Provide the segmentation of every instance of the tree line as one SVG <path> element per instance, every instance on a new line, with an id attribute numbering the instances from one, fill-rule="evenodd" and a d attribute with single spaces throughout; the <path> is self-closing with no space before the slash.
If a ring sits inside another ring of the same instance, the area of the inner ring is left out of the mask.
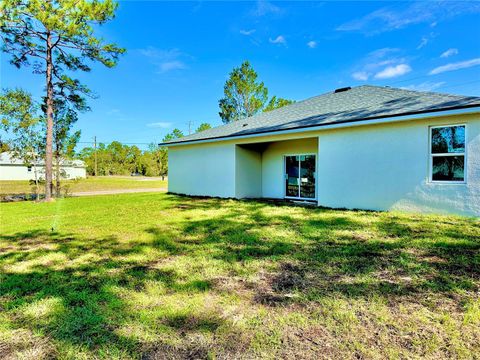
<path id="1" fill-rule="evenodd" d="M 84 161 L 87 167 L 87 174 L 92 175 L 100 175 L 104 176 L 113 175 L 130 175 L 159 176 L 164 177 L 168 175 L 168 151 L 166 147 L 153 143 L 150 144 L 147 149 L 142 151 L 138 146 L 134 145 L 130 146 L 114 140 L 111 144 L 99 143 L 98 147 L 84 147 L 78 154 L 78 158 Z M 184 137 L 183 132 L 176 127 L 161 140 L 165 142 Z M 203 123 L 197 128 L 196 133 L 212 128 L 209 123 Z"/>

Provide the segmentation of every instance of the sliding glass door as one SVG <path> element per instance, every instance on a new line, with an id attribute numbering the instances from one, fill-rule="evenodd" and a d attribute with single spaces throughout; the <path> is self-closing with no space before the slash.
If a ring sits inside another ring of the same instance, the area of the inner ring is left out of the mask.
<path id="1" fill-rule="evenodd" d="M 299 189 L 300 185 L 299 178 L 299 167 L 300 163 L 299 160 L 300 156 L 285 156 L 285 168 L 286 172 L 285 176 L 286 180 L 286 191 L 285 193 L 286 197 L 299 197 Z"/>
<path id="2" fill-rule="evenodd" d="M 315 199 L 315 182 L 316 160 L 315 155 L 289 155 L 285 157 L 285 196 L 289 198 L 308 199 Z"/>

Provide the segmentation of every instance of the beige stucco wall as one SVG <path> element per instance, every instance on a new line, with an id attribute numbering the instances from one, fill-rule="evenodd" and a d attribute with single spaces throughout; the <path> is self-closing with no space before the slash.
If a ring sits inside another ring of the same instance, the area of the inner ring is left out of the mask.
<path id="1" fill-rule="evenodd" d="M 169 175 L 168 190 L 173 193 L 202 196 L 235 197 L 235 144 L 231 143 L 212 143 L 208 144 L 174 147 L 169 147 Z"/>
<path id="2" fill-rule="evenodd" d="M 284 155 L 295 154 L 317 154 L 317 149 L 318 137 L 286 141 L 282 141 L 271 143 L 265 150 L 262 155 L 262 191 L 263 197 L 270 198 L 285 198 L 285 181 L 284 176 L 285 172 L 284 159 Z"/>
<path id="3" fill-rule="evenodd" d="M 236 148 L 236 157 L 235 180 L 236 191 L 235 196 L 238 198 L 258 198 L 262 197 L 262 156 L 261 152 L 254 149 L 245 148 L 237 145 Z"/>
<path id="4" fill-rule="evenodd" d="M 324 206 L 384 210 L 394 210 L 445 213 L 454 213 L 473 216 L 480 216 L 480 119 L 478 115 L 469 115 L 419 121 L 376 125 L 323 132 L 319 138 L 318 163 L 317 179 L 318 183 L 318 204 Z M 429 177 L 430 158 L 429 153 L 429 126 L 466 123 L 467 160 L 465 184 L 442 184 L 430 182 Z"/>

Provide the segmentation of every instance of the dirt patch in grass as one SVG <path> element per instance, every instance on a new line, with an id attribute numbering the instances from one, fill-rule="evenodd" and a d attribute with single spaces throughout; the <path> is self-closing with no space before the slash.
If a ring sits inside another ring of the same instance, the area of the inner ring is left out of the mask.
<path id="1" fill-rule="evenodd" d="M 232 275 L 230 276 L 218 276 L 211 280 L 212 287 L 217 291 L 221 293 L 233 293 L 237 296 L 246 299 L 251 297 L 253 289 L 257 288 L 257 282 L 251 281 L 238 276 Z"/>
<path id="2" fill-rule="evenodd" d="M 304 289 L 308 284 L 306 277 L 306 270 L 297 264 L 290 262 L 284 262 L 279 264 L 279 270 L 273 273 L 261 272 L 259 280 L 255 285 L 255 293 L 252 301 L 265 305 L 274 306 L 284 305 L 285 306 L 291 303 L 295 299 L 299 297 L 295 292 Z"/>
<path id="3" fill-rule="evenodd" d="M 211 348 L 211 343 L 203 337 L 198 335 L 196 336 L 183 338 L 181 342 L 175 345 L 163 344 L 155 344 L 151 349 L 147 350 L 142 354 L 141 359 L 144 360 L 182 360 L 199 359 L 197 360 L 207 359 Z"/>
<path id="4" fill-rule="evenodd" d="M 314 326 L 302 329 L 296 328 L 287 329 L 284 333 L 282 339 L 282 349 L 279 358 L 286 359 L 303 359 L 307 360 L 322 359 L 337 359 L 344 358 L 347 354 L 339 350 L 338 339 L 328 330 L 324 327 L 320 326 Z"/>
<path id="5" fill-rule="evenodd" d="M 183 334 L 178 340 L 176 344 L 169 344 L 163 343 L 150 345 L 142 352 L 141 359 L 146 360 L 199 360 L 215 358 L 219 360 L 240 359 L 251 359 L 256 358 L 249 348 L 251 336 L 247 336 L 242 332 L 229 331 L 229 333 L 217 339 L 200 334 Z"/>
<path id="6" fill-rule="evenodd" d="M 284 262 L 280 264 L 280 272 L 270 279 L 270 284 L 273 291 L 281 292 L 304 289 L 307 284 L 306 273 L 306 269 L 296 264 L 289 262 Z"/>
<path id="7" fill-rule="evenodd" d="M 0 339 L 0 359 L 9 360 L 23 359 L 28 360 L 44 360 L 55 359 L 57 355 L 55 347 L 49 339 L 37 336 L 26 330 L 19 330 L 14 333 L 12 337 L 8 339 Z"/>

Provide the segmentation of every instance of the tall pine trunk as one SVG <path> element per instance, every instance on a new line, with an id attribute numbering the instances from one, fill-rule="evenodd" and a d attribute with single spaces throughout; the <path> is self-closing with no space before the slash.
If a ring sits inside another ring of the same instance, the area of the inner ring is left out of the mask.
<path id="1" fill-rule="evenodd" d="M 31 148 L 31 152 L 33 155 L 33 166 L 35 181 L 35 201 L 39 201 L 39 185 L 37 167 L 38 159 L 38 155 L 33 148 Z"/>
<path id="2" fill-rule="evenodd" d="M 55 170 L 55 180 L 56 196 L 57 198 L 60 197 L 61 193 L 61 186 L 60 179 L 61 175 L 60 164 L 60 155 L 58 151 L 58 149 L 55 154 L 56 169 Z M 58 143 L 57 146 L 58 148 Z"/>
<path id="3" fill-rule="evenodd" d="M 38 176 L 37 167 L 36 165 L 37 159 L 35 159 L 35 162 L 33 166 L 34 167 L 35 185 L 35 200 L 38 201 L 39 201 L 40 195 L 39 185 Z"/>
<path id="4" fill-rule="evenodd" d="M 53 91 L 52 74 L 53 61 L 52 56 L 52 37 L 50 33 L 47 34 L 46 49 L 46 85 L 47 89 L 46 110 L 47 123 L 46 142 L 45 172 L 45 201 L 51 201 L 52 197 L 52 191 L 53 185 L 52 181 L 53 165 L 52 147 L 53 133 L 53 99 L 54 95 Z"/>

